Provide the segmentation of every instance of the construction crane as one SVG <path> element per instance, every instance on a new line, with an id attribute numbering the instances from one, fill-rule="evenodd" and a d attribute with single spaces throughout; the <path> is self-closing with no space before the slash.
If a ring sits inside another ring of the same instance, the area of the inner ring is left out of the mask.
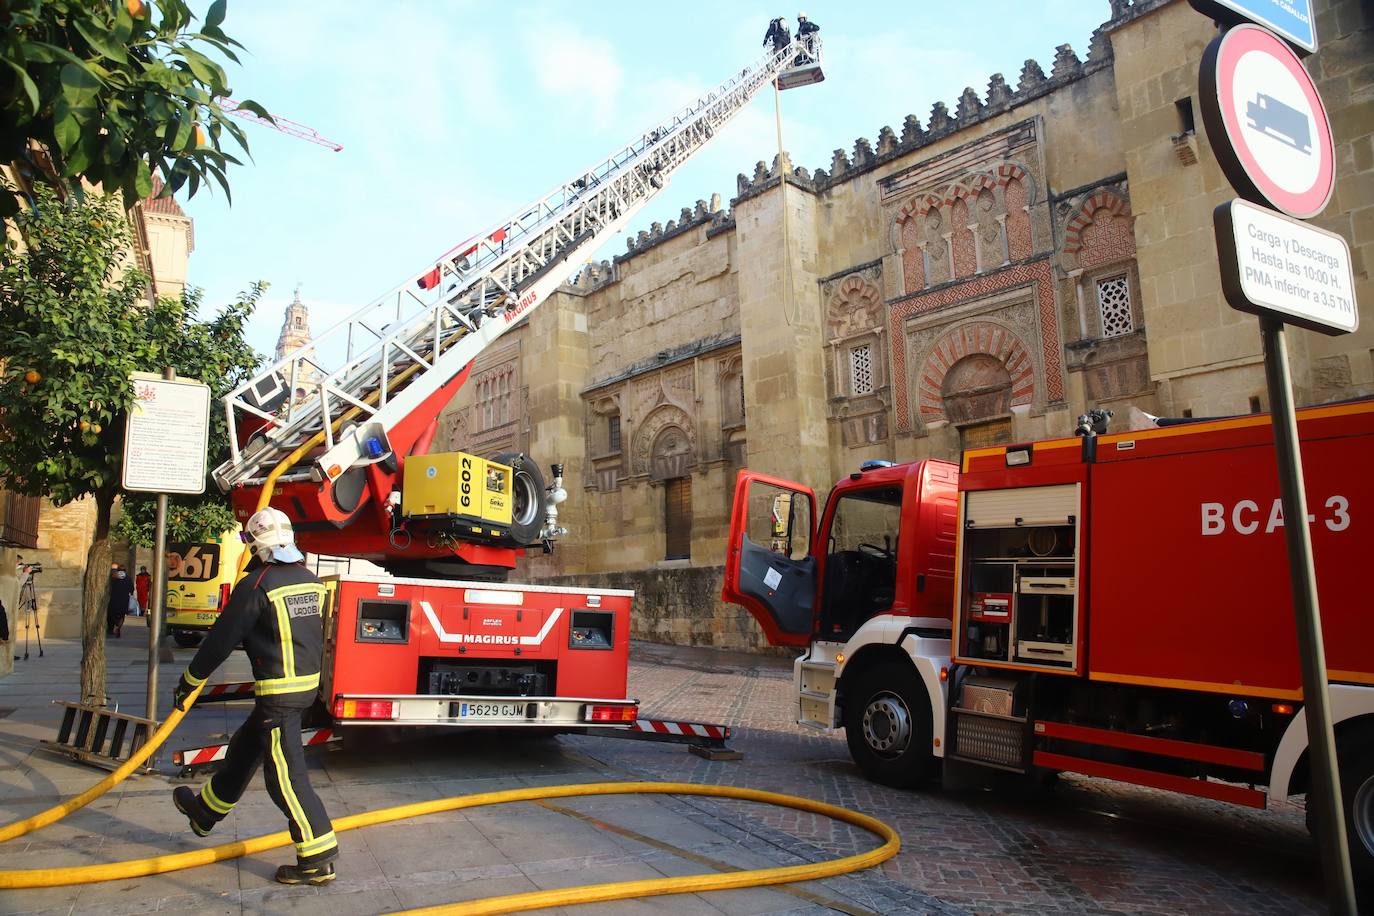
<path id="1" fill-rule="evenodd" d="M 371 559 L 395 575 L 477 575 L 511 569 L 526 545 L 548 544 L 558 536 L 556 499 L 547 499 L 537 467 L 515 468 L 512 526 L 494 539 L 480 525 L 436 531 L 414 537 L 402 506 L 405 461 L 427 455 L 436 432 L 438 414 L 466 380 L 475 357 L 536 308 L 615 234 L 764 87 L 794 88 L 823 80 L 820 41 L 813 39 L 772 52 L 508 217 L 446 252 L 330 330 L 264 369 L 224 398 L 232 457 L 213 472 L 216 482 L 231 495 L 236 514 L 246 520 L 267 489 L 271 503 L 296 519 L 297 542 L 310 553 Z M 560 487 L 557 465 L 550 492 Z M 521 464 L 525 457 L 515 456 L 501 464 Z"/>
<path id="2" fill-rule="evenodd" d="M 275 114 L 270 118 L 265 118 L 247 109 L 241 108 L 236 100 L 225 98 L 218 101 L 224 114 L 279 131 L 285 134 L 296 137 L 337 152 L 344 148 L 341 144 L 322 136 L 315 129 Z"/>

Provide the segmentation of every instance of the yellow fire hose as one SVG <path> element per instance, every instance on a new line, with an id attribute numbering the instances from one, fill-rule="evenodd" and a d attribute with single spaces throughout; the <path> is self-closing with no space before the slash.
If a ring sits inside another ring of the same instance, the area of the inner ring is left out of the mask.
<path id="1" fill-rule="evenodd" d="M 625 782 L 527 788 L 449 797 L 346 816 L 333 822 L 337 832 L 436 813 L 511 802 L 573 797 L 627 794 L 671 794 L 730 798 L 779 805 L 826 816 L 861 827 L 883 838 L 884 844 L 868 852 L 818 863 L 745 871 L 618 882 L 524 893 L 404 911 L 408 913 L 496 914 L 611 900 L 769 885 L 821 879 L 877 865 L 897 854 L 901 840 L 892 828 L 875 818 L 833 805 L 785 794 L 749 789 L 681 783 Z M 218 846 L 136 860 L 75 867 L 0 871 L 0 889 L 38 888 L 132 878 L 171 872 L 291 845 L 290 833 L 283 831 Z M 125 764 L 85 792 L 45 811 L 0 828 L 0 842 L 29 833 L 85 806 L 125 779 L 163 743 L 186 714 L 174 707 L 167 720 Z M 188 709 L 202 690 L 198 686 L 187 701 Z"/>

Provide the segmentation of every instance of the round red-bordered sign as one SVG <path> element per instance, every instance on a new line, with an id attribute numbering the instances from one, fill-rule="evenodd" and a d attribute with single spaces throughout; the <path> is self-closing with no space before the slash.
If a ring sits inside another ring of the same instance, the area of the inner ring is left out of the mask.
<path id="1" fill-rule="evenodd" d="M 1204 52 L 1199 79 L 1203 119 L 1211 145 L 1226 176 L 1241 196 L 1299 218 L 1311 218 L 1324 210 L 1334 188 L 1334 144 L 1328 116 L 1313 81 L 1290 46 L 1269 31 L 1256 25 L 1241 25 L 1224 31 Z"/>

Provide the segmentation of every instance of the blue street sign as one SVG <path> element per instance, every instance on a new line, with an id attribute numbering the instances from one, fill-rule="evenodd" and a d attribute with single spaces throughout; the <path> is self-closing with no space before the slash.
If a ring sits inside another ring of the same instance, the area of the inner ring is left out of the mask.
<path id="1" fill-rule="evenodd" d="M 1195 9 L 1229 24 L 1240 22 L 1251 22 L 1267 28 L 1305 52 L 1316 52 L 1318 43 L 1316 34 L 1312 0 L 1190 0 Z"/>

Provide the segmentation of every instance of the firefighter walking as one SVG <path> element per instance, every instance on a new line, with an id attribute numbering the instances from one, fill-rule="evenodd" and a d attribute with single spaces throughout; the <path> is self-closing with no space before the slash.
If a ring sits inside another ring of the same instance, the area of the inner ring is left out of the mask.
<path id="1" fill-rule="evenodd" d="M 338 845 L 328 814 L 309 781 L 300 738 L 302 713 L 314 703 L 320 683 L 325 587 L 304 565 L 289 518 L 277 509 L 267 508 L 250 517 L 243 535 L 254 558 L 176 687 L 175 700 L 178 709 L 241 642 L 252 662 L 256 700 L 252 713 L 231 737 L 223 767 L 197 793 L 186 785 L 175 789 L 172 801 L 198 836 L 207 836 L 240 799 L 260 764 L 266 761 L 265 780 L 270 797 L 287 818 L 297 854 L 297 864 L 280 866 L 275 879 L 283 884 L 323 884 L 334 879 Z"/>

